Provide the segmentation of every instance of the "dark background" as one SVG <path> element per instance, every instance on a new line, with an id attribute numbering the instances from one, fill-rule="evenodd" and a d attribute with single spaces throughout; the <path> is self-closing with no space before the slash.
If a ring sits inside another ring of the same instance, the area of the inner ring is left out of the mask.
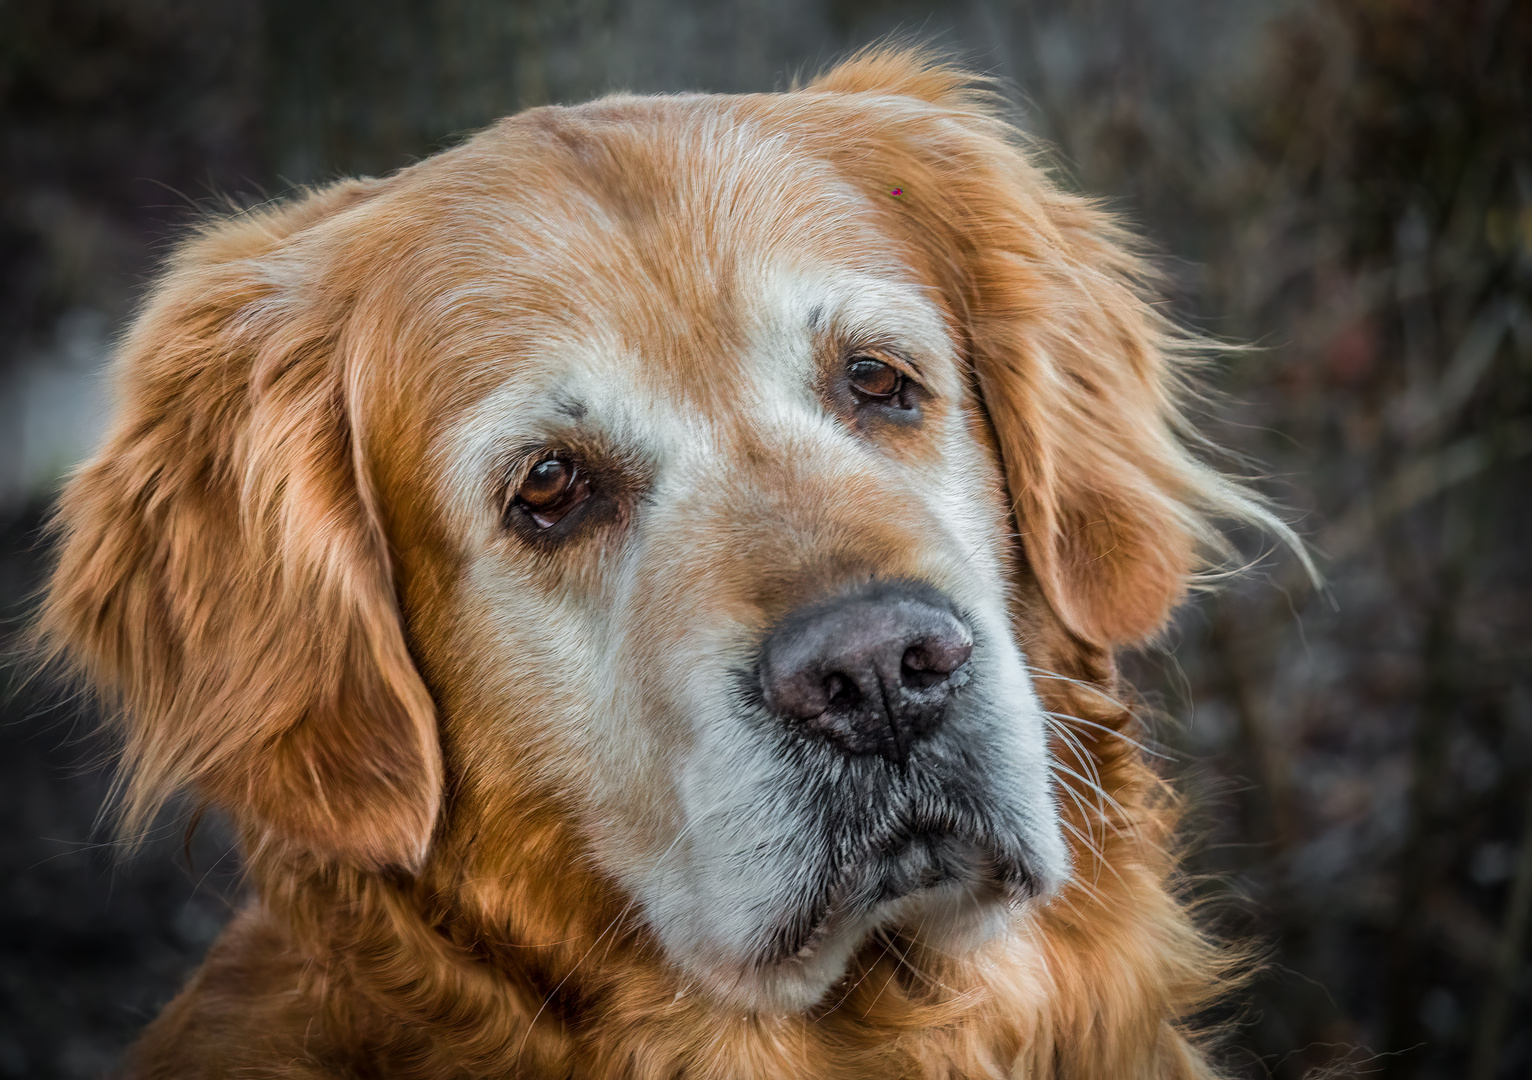
<path id="1" fill-rule="evenodd" d="M 1011 81 L 1023 126 L 1044 140 L 1063 184 L 1102 194 L 1154 241 L 1181 319 L 1225 340 L 1255 344 L 1209 366 L 1203 424 L 1277 500 L 1320 553 L 1330 587 L 1316 594 L 1289 559 L 1275 556 L 1197 600 L 1160 648 L 1129 660 L 1192 802 L 1189 866 L 1216 919 L 1269 941 L 1272 956 L 1228 1045 L 1229 1061 L 1249 1076 L 1297 1077 L 1330 1064 L 1391 1077 L 1526 1077 L 1532 1069 L 1532 969 L 1526 958 L 1532 880 L 1532 212 L 1532 4 L 1524 0 L 983 0 L 940 6 L 872 0 L 437 0 L 0 0 L 0 632 L 13 642 L 47 558 L 36 531 L 63 471 L 88 450 L 104 419 L 98 367 L 171 240 L 210 208 L 280 196 L 298 184 L 401 167 L 508 111 L 615 90 L 770 90 L 892 30 L 949 43 L 974 67 Z M 107 789 L 88 708 L 12 663 L 0 745 L 0 1076 L 99 1076 L 191 970 L 225 918 L 238 879 L 216 821 L 183 852 L 183 821 L 167 820 L 141 856 L 124 864 L 93 821 Z"/>

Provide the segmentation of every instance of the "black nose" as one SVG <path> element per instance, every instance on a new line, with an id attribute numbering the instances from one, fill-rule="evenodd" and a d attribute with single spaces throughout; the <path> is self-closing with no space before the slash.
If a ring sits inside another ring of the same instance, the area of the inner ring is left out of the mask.
<path id="1" fill-rule="evenodd" d="M 915 742 L 933 732 L 942 723 L 951 694 L 967 678 L 964 666 L 972 652 L 972 635 L 940 594 L 926 587 L 882 583 L 859 592 L 806 606 L 790 614 L 767 637 L 761 650 L 760 675 L 766 706 L 777 716 L 820 733 L 854 755 L 878 754 L 896 762 L 904 759 Z"/>

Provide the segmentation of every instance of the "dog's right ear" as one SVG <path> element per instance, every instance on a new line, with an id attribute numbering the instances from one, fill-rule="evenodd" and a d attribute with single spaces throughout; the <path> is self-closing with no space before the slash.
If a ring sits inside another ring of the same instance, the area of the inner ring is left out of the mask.
<path id="1" fill-rule="evenodd" d="M 122 825 L 129 836 L 142 830 L 165 802 L 180 791 L 230 812 L 249 845 L 372 868 L 419 866 L 428 845 L 440 802 L 441 768 L 433 703 L 409 657 L 392 582 L 388 548 L 357 443 L 341 336 L 349 299 L 327 270 L 352 214 L 365 213 L 376 184 L 347 181 L 278 208 L 240 214 L 214 225 L 179 250 L 126 339 L 113 365 L 119 413 L 100 450 L 71 478 L 57 508 L 58 561 L 36 624 L 46 654 L 65 658 L 102 692 L 120 725 L 123 753 L 119 790 Z"/>

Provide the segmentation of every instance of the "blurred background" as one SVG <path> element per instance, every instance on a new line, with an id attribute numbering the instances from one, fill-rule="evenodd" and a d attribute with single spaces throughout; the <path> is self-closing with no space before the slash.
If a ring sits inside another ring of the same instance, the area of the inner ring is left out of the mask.
<path id="1" fill-rule="evenodd" d="M 946 5 L 860 0 L 0 0 L 0 633 L 7 656 L 47 559 L 38 527 L 66 469 L 90 449 L 106 417 L 99 367 L 172 240 L 209 209 L 281 196 L 300 184 L 406 166 L 506 112 L 613 91 L 769 91 L 891 31 L 948 44 L 971 66 L 1010 82 L 1020 124 L 1043 140 L 1061 183 L 1102 196 L 1152 240 L 1182 321 L 1221 339 L 1254 344 L 1210 366 L 1202 425 L 1279 501 L 1320 554 L 1329 588 L 1316 594 L 1290 560 L 1274 556 L 1189 607 L 1161 648 L 1128 659 L 1190 800 L 1189 885 L 1230 932 L 1261 935 L 1271 952 L 1224 1050 L 1239 1075 L 1288 1078 L 1345 1067 L 1363 1076 L 1484 1079 L 1532 1075 L 1532 624 L 1532 2 L 1514 0 L 958 0 Z M 122 864 L 93 823 L 108 784 L 82 703 L 9 664 L 0 735 L 0 1077 L 99 1076 L 194 967 L 226 917 L 238 878 L 216 822 L 183 845 L 183 822 L 170 821 L 142 856 Z"/>

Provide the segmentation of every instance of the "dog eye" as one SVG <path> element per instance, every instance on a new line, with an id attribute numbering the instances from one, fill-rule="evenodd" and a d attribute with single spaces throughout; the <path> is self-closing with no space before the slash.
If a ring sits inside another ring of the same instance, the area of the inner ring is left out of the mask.
<path id="1" fill-rule="evenodd" d="M 904 388 L 905 376 L 899 370 L 884 362 L 868 356 L 861 356 L 852 358 L 847 367 L 849 383 L 856 392 L 866 397 L 882 400 L 894 398 Z"/>
<path id="2" fill-rule="evenodd" d="M 561 455 L 550 455 L 535 464 L 515 494 L 514 500 L 542 530 L 554 525 L 590 495 L 590 483 L 573 460 Z"/>

